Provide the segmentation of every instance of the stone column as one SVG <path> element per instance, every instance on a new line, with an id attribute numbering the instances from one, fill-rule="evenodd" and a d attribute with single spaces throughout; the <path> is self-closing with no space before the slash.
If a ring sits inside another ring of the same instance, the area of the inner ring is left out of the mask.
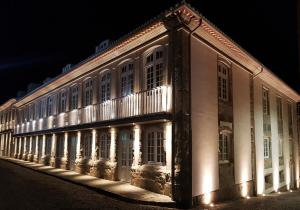
<path id="1" fill-rule="evenodd" d="M 77 135 L 77 139 L 76 152 L 76 159 L 78 160 L 82 159 L 81 148 L 81 131 L 78 131 Z"/>
<path id="2" fill-rule="evenodd" d="M 18 154 L 18 147 L 20 140 L 20 138 L 16 137 L 14 139 L 15 144 L 14 147 L 14 158 L 17 158 Z"/>
<path id="3" fill-rule="evenodd" d="M 46 164 L 46 157 L 45 153 L 46 139 L 46 135 L 43 135 L 42 140 L 42 146 L 41 144 L 42 150 L 41 159 L 43 164 Z"/>
<path id="4" fill-rule="evenodd" d="M 117 154 L 117 129 L 115 128 L 111 128 L 110 131 L 111 140 L 110 151 L 110 162 L 109 160 L 110 173 L 106 175 L 106 178 L 112 180 L 116 180 L 117 176 L 117 158 L 116 160 Z"/>
<path id="5" fill-rule="evenodd" d="M 30 136 L 29 139 L 29 146 L 28 159 L 29 161 L 33 161 L 33 156 L 32 151 L 33 153 L 32 148 L 32 138 L 34 137 Z"/>
<path id="6" fill-rule="evenodd" d="M 34 162 L 38 162 L 39 158 L 39 156 L 42 154 L 39 154 L 39 138 L 40 137 L 36 136 L 35 143 L 35 149 Z"/>
<path id="7" fill-rule="evenodd" d="M 172 199 L 178 203 L 178 205 L 184 208 L 190 208 L 192 205 L 192 146 L 191 119 L 191 42 L 192 32 L 200 26 L 201 20 L 199 20 L 199 24 L 194 22 L 183 21 L 183 19 L 188 18 L 183 14 L 177 13 L 175 14 L 171 14 L 164 20 L 164 24 L 168 30 L 169 41 L 168 52 L 168 72 L 171 79 L 169 85 L 172 86 L 172 112 L 173 116 L 172 133 L 173 138 L 172 143 L 172 164 L 173 164 L 171 172 L 172 182 Z"/>
<path id="8" fill-rule="evenodd" d="M 18 157 L 20 159 L 22 156 L 21 151 L 22 153 L 22 137 L 19 137 L 18 151 L 17 159 Z"/>
<path id="9" fill-rule="evenodd" d="M 8 152 L 7 156 L 10 157 L 11 155 L 11 143 L 12 145 L 11 133 L 9 133 L 8 136 Z"/>
<path id="10" fill-rule="evenodd" d="M 92 161 L 96 161 L 97 157 L 96 152 L 96 136 L 97 132 L 96 129 L 93 129 L 92 132 L 92 146 L 91 150 L 92 149 L 91 155 L 92 157 L 91 156 Z"/>
<path id="11" fill-rule="evenodd" d="M 7 143 L 8 137 L 7 139 L 7 134 L 4 134 L 5 143 L 4 146 L 4 156 L 7 156 Z"/>
<path id="12" fill-rule="evenodd" d="M 133 169 L 138 168 L 138 167 L 141 163 L 142 160 L 141 155 L 141 126 L 139 125 L 135 125 L 134 130 L 134 134 L 133 151 L 133 165 L 132 167 Z"/>
<path id="13" fill-rule="evenodd" d="M 55 133 L 53 133 L 52 137 L 51 152 L 50 164 L 52 167 L 56 167 L 55 161 L 56 155 L 56 139 L 57 137 Z"/>
<path id="14" fill-rule="evenodd" d="M 166 166 L 167 172 L 171 172 L 172 166 L 172 124 L 171 122 L 167 122 L 165 126 L 165 142 L 164 146 L 166 154 Z"/>
<path id="15" fill-rule="evenodd" d="M 25 160 L 27 160 L 28 155 L 27 146 L 28 142 L 26 141 L 28 140 L 27 137 L 24 137 L 24 141 L 23 139 L 24 142 L 23 155 L 22 159 Z"/>
<path id="16" fill-rule="evenodd" d="M 68 169 L 68 134 L 66 131 L 64 134 L 64 152 L 61 165 L 61 168 L 66 169 Z"/>

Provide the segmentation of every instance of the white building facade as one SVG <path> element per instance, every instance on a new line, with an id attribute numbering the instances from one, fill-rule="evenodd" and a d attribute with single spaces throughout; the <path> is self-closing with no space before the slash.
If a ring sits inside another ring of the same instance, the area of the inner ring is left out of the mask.
<path id="1" fill-rule="evenodd" d="M 284 189 L 299 188 L 299 163 L 297 106 L 300 96 L 255 59 L 221 32 L 200 14 L 188 5 L 182 4 L 171 10 L 162 14 L 124 38 L 111 45 L 105 50 L 94 55 L 23 97 L 0 106 L 0 117 L 10 109 L 12 114 L 0 122 L 11 124 L 13 133 L 7 135 L 6 129 L 1 129 L 1 155 L 13 157 L 68 169 L 106 179 L 129 182 L 136 186 L 169 196 L 181 206 L 208 204 L 215 201 L 268 193 Z"/>

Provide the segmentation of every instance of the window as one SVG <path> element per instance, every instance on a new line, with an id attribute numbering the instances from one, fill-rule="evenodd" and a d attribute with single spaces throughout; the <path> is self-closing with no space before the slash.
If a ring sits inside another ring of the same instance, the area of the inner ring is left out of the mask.
<path id="1" fill-rule="evenodd" d="M 47 116 L 51 116 L 53 113 L 53 100 L 52 96 L 51 96 L 47 98 Z"/>
<path id="2" fill-rule="evenodd" d="M 228 101 L 229 97 L 229 67 L 223 63 L 221 62 L 219 62 L 218 65 L 218 95 L 219 99 L 226 101 Z"/>
<path id="3" fill-rule="evenodd" d="M 128 64 L 122 66 L 121 71 L 121 96 L 126 96 L 132 94 L 134 89 L 134 67 L 132 63 L 128 63 Z"/>
<path id="4" fill-rule="evenodd" d="M 84 135 L 83 144 L 83 156 L 85 159 L 89 159 L 91 158 L 91 154 L 92 140 L 92 135 L 90 134 L 86 134 Z"/>
<path id="5" fill-rule="evenodd" d="M 146 76 L 146 89 L 149 90 L 163 85 L 164 81 L 164 53 L 162 47 L 159 47 L 154 50 L 146 56 L 145 68 Z"/>
<path id="6" fill-rule="evenodd" d="M 57 140 L 56 151 L 56 156 L 59 157 L 63 157 L 64 155 L 64 136 L 58 136 Z"/>
<path id="7" fill-rule="evenodd" d="M 72 87 L 71 90 L 71 110 L 77 109 L 78 107 L 78 99 L 79 89 L 78 85 L 76 85 Z"/>
<path id="8" fill-rule="evenodd" d="M 219 136 L 219 161 L 222 162 L 229 162 L 229 157 L 230 141 L 230 134 L 226 133 L 221 133 Z"/>
<path id="9" fill-rule="evenodd" d="M 164 136 L 163 132 L 159 131 L 153 131 L 147 133 L 147 161 L 151 163 L 159 163 L 163 164 L 165 163 L 165 159 L 164 140 Z"/>
<path id="10" fill-rule="evenodd" d="M 99 150 L 100 154 L 99 153 L 100 157 L 100 158 L 107 159 L 111 158 L 110 157 L 110 146 L 111 138 L 109 133 L 101 133 L 100 136 L 100 152 Z"/>
<path id="11" fill-rule="evenodd" d="M 292 107 L 291 103 L 288 103 L 288 121 L 289 137 L 290 139 L 293 138 L 293 120 Z"/>
<path id="12" fill-rule="evenodd" d="M 43 118 L 44 110 L 44 104 L 42 100 L 41 101 L 40 100 L 38 104 L 39 118 Z"/>
<path id="13" fill-rule="evenodd" d="M 66 111 L 66 92 L 64 91 L 63 90 L 60 94 L 59 107 L 60 113 L 62 113 Z"/>
<path id="14" fill-rule="evenodd" d="M 263 88 L 263 114 L 269 116 L 270 114 L 270 108 L 269 95 L 269 91 L 267 89 Z"/>
<path id="15" fill-rule="evenodd" d="M 278 132 L 278 136 L 279 150 L 279 157 L 282 157 L 283 155 L 283 126 L 282 109 L 282 101 L 280 97 L 277 97 L 276 99 L 277 115 Z"/>
<path id="16" fill-rule="evenodd" d="M 50 136 L 46 138 L 45 143 L 45 155 L 50 155 L 51 153 L 51 146 L 52 140 L 51 136 Z"/>
<path id="17" fill-rule="evenodd" d="M 92 79 L 87 79 L 89 80 L 86 80 L 84 84 L 85 84 L 84 99 L 84 105 L 87 106 L 92 104 L 93 92 L 93 88 Z"/>
<path id="18" fill-rule="evenodd" d="M 111 96 L 111 74 L 110 72 L 106 72 L 101 76 L 100 83 L 100 99 L 101 103 L 106 101 L 109 100 L 110 100 Z"/>
<path id="19" fill-rule="evenodd" d="M 264 138 L 264 158 L 267 159 L 271 157 L 271 142 L 269 138 Z"/>

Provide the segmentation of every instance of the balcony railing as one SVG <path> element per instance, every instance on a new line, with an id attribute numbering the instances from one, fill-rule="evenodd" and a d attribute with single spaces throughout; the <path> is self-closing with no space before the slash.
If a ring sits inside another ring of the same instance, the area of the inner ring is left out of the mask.
<path id="1" fill-rule="evenodd" d="M 16 125 L 16 134 L 55 128 L 88 123 L 102 121 L 112 120 L 157 113 L 170 112 L 171 108 L 171 88 L 164 86 L 150 90 L 144 91 L 123 97 L 118 98 L 106 101 L 100 104 L 91 105 L 83 108 L 74 110 L 45 118 L 42 118 L 38 120 L 34 120 L 26 123 Z"/>

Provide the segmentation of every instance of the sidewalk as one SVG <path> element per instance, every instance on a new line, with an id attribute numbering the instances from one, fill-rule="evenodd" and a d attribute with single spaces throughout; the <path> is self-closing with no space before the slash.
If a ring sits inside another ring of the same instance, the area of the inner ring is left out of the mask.
<path id="1" fill-rule="evenodd" d="M 12 158 L 4 157 L 0 157 L 0 159 L 5 160 L 18 165 L 43 173 L 71 182 L 108 195 L 126 201 L 140 204 L 144 204 L 160 206 L 171 207 L 175 207 L 175 203 L 170 197 L 152 192 L 144 189 L 133 186 L 128 183 L 115 181 L 111 181 L 87 175 L 80 174 L 74 171 L 66 170 L 32 162 Z"/>

